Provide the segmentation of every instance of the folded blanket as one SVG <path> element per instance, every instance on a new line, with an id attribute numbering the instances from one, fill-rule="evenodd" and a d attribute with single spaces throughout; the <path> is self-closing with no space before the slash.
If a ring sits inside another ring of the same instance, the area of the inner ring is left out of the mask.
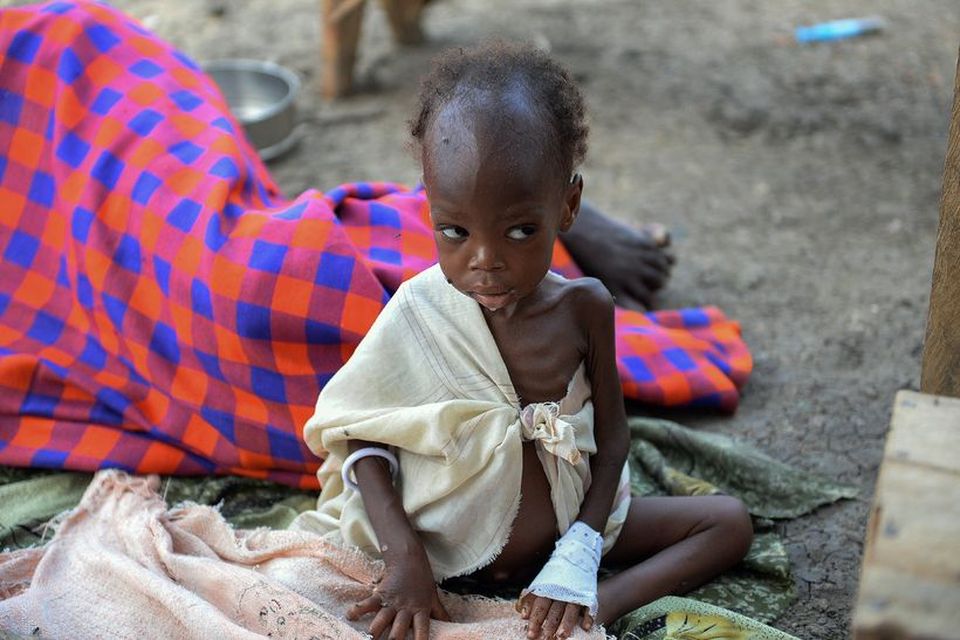
<path id="1" fill-rule="evenodd" d="M 387 183 L 359 183 L 285 199 L 246 140 L 216 86 L 190 59 L 105 3 L 59 1 L 0 12 L 0 465 L 83 470 L 115 467 L 138 473 L 246 475 L 314 489 L 319 461 L 302 442 L 301 430 L 324 383 L 342 366 L 400 282 L 436 262 L 433 235 L 424 191 Z M 732 409 L 752 364 L 737 325 L 714 308 L 654 313 L 618 312 L 617 350 L 625 392 L 630 397 L 659 405 L 695 404 Z M 577 271 L 559 244 L 555 268 L 571 276 Z"/>

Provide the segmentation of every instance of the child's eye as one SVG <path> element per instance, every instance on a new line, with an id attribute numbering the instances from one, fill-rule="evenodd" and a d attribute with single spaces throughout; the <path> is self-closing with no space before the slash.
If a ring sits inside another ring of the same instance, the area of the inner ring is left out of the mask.
<path id="1" fill-rule="evenodd" d="M 443 236 L 449 239 L 462 239 L 468 236 L 467 230 L 458 226 L 446 226 L 439 230 Z"/>
<path id="2" fill-rule="evenodd" d="M 536 233 L 536 226 L 532 225 L 521 225 L 511 228 L 506 234 L 508 238 L 516 240 L 523 240 L 530 237 Z"/>

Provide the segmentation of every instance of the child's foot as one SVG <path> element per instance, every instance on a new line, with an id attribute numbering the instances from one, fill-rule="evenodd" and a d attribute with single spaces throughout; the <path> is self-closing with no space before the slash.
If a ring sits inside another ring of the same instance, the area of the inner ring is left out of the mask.
<path id="1" fill-rule="evenodd" d="M 621 223 L 604 215 L 587 202 L 582 202 L 579 219 L 563 238 L 565 245 L 585 274 L 600 279 L 615 298 L 619 306 L 641 310 L 651 307 L 655 292 L 663 287 L 668 279 L 675 259 L 669 248 L 671 238 L 665 226 L 657 224 L 649 224 L 636 227 Z"/>

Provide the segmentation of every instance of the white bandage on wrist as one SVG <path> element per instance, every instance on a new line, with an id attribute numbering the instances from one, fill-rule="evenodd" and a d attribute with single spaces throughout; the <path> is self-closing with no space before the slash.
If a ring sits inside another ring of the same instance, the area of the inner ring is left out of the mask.
<path id="1" fill-rule="evenodd" d="M 389 450 L 378 447 L 364 447 L 352 453 L 344 460 L 341 471 L 341 477 L 345 486 L 354 491 L 359 491 L 359 487 L 354 479 L 350 475 L 351 468 L 357 461 L 365 457 L 376 456 L 386 459 L 389 463 L 394 481 L 399 473 L 399 464 L 397 458 Z"/>
<path id="2" fill-rule="evenodd" d="M 596 616 L 598 606 L 597 595 L 597 574 L 600 562 L 603 540 L 602 535 L 583 522 L 576 521 L 557 542 L 550 558 L 528 588 L 521 593 L 521 599 L 529 593 L 555 600 L 584 605 L 588 608 L 591 616 Z"/>

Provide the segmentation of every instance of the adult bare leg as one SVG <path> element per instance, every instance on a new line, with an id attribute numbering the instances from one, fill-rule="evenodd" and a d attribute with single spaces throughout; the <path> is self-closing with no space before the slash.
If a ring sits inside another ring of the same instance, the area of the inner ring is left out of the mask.
<path id="1" fill-rule="evenodd" d="M 646 309 L 651 307 L 655 293 L 666 284 L 675 259 L 669 247 L 670 239 L 664 226 L 652 224 L 636 227 L 625 224 L 608 217 L 587 201 L 582 201 L 578 221 L 562 238 L 565 246 L 586 274 L 600 279 L 615 297 L 618 305 L 635 309 Z"/>

